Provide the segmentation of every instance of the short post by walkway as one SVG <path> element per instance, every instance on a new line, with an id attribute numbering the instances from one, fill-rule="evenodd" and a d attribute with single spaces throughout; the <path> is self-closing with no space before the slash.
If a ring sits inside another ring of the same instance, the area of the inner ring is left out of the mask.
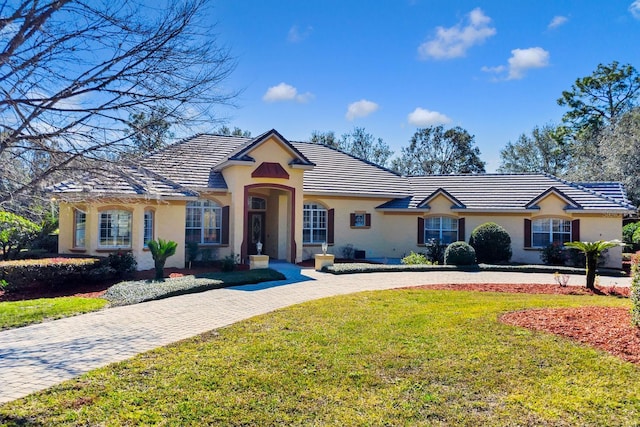
<path id="1" fill-rule="evenodd" d="M 251 270 L 256 269 L 264 269 L 269 268 L 269 256 L 267 255 L 250 255 L 250 268 Z"/>
<path id="2" fill-rule="evenodd" d="M 336 255 L 330 254 L 316 254 L 314 255 L 315 263 L 315 270 L 317 271 L 321 271 L 323 267 L 327 266 L 331 266 L 334 264 L 335 256 Z"/>

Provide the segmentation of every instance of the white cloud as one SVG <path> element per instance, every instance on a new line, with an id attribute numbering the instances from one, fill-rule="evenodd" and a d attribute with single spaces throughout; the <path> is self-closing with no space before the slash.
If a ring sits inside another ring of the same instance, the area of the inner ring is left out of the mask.
<path id="1" fill-rule="evenodd" d="M 484 66 L 480 69 L 484 72 L 496 74 L 502 74 L 507 71 L 507 75 L 502 79 L 512 80 L 522 79 L 529 69 L 548 67 L 550 55 L 549 52 L 539 47 L 534 47 L 525 49 L 514 49 L 511 51 L 512 55 L 508 60 L 508 66 L 501 65 L 493 67 Z"/>
<path id="2" fill-rule="evenodd" d="M 287 40 L 292 43 L 299 43 L 305 39 L 311 34 L 313 30 L 313 26 L 307 26 L 302 32 L 297 25 L 293 25 L 289 30 Z"/>
<path id="3" fill-rule="evenodd" d="M 351 121 L 359 117 L 365 117 L 371 114 L 379 109 L 379 105 L 377 103 L 363 99 L 362 100 L 349 104 L 348 109 L 346 114 L 346 118 Z"/>
<path id="4" fill-rule="evenodd" d="M 640 19 L 640 0 L 635 0 L 629 7 L 628 9 L 634 18 L 639 19 Z"/>
<path id="5" fill-rule="evenodd" d="M 461 57 L 465 55 L 467 50 L 471 47 L 482 43 L 488 38 L 496 34 L 496 29 L 491 26 L 491 18 L 485 15 L 480 8 L 476 8 L 467 15 L 467 21 L 465 26 L 462 21 L 451 28 L 439 27 L 436 28 L 436 34 L 434 38 L 425 42 L 418 47 L 418 51 L 420 59 L 426 59 L 430 58 L 439 59 L 447 59 Z"/>
<path id="6" fill-rule="evenodd" d="M 421 127 L 426 126 L 445 124 L 450 123 L 452 120 L 447 116 L 443 114 L 436 111 L 432 111 L 418 107 L 412 112 L 408 116 L 408 122 L 413 125 Z"/>
<path id="7" fill-rule="evenodd" d="M 266 102 L 294 101 L 300 103 L 305 103 L 313 99 L 313 94 L 309 92 L 303 94 L 299 94 L 296 88 L 283 82 L 275 86 L 270 87 L 264 95 L 262 99 Z"/>
<path id="8" fill-rule="evenodd" d="M 547 29 L 554 29 L 559 27 L 566 23 L 568 20 L 568 18 L 564 16 L 561 16 L 557 15 L 559 16 L 554 16 L 554 17 L 548 25 Z"/>

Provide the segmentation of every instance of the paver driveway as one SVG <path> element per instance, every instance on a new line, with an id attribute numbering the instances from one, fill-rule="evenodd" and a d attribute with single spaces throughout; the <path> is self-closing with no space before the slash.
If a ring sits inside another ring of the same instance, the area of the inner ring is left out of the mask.
<path id="1" fill-rule="evenodd" d="M 129 358 L 139 353 L 287 306 L 319 298 L 362 291 L 388 289 L 413 285 L 441 283 L 553 283 L 552 274 L 436 272 L 376 273 L 337 276 L 300 268 L 284 263 L 272 263 L 271 267 L 283 272 L 288 280 L 215 290 L 111 309 L 0 332 L 0 404 L 46 388 L 96 368 Z M 629 280 L 601 278 L 603 284 L 629 285 Z M 571 278 L 571 284 L 584 283 L 584 278 L 576 276 Z"/>

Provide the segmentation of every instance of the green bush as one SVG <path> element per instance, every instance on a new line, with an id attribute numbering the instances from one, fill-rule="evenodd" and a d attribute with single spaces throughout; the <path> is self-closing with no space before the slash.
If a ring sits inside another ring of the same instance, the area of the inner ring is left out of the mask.
<path id="1" fill-rule="evenodd" d="M 107 265 L 113 269 L 117 278 L 124 278 L 129 277 L 132 273 L 136 271 L 137 266 L 137 262 L 134 256 L 131 252 L 127 252 L 117 251 L 119 252 L 111 253 L 107 258 Z"/>
<path id="2" fill-rule="evenodd" d="M 432 263 L 427 258 L 424 254 L 418 253 L 411 251 L 409 255 L 406 256 L 401 259 L 401 263 L 407 265 L 431 265 Z"/>
<path id="3" fill-rule="evenodd" d="M 635 247 L 640 247 L 640 227 L 637 229 L 636 229 L 633 235 L 632 240 L 633 244 L 637 246 Z"/>
<path id="4" fill-rule="evenodd" d="M 25 287 L 45 284 L 50 287 L 54 288 L 59 286 L 77 282 L 90 277 L 90 272 L 94 269 L 100 268 L 101 264 L 100 260 L 93 258 L 45 258 L 47 259 L 5 261 L 0 263 L 0 281 L 6 282 L 6 290 L 9 292 Z"/>
<path id="5" fill-rule="evenodd" d="M 632 264 L 632 279 L 630 297 L 632 303 L 631 316 L 631 321 L 634 326 L 640 327 L 640 251 L 633 256 L 631 260 Z"/>
<path id="6" fill-rule="evenodd" d="M 223 258 L 221 261 L 220 267 L 223 272 L 231 272 L 235 270 L 237 265 L 240 261 L 240 259 L 239 255 L 235 255 L 233 253 Z"/>
<path id="7" fill-rule="evenodd" d="M 152 255 L 154 261 L 155 275 L 155 280 L 160 281 L 164 279 L 163 271 L 167 258 L 175 254 L 177 247 L 177 243 L 174 241 L 167 241 L 159 238 L 156 240 L 152 240 L 148 242 L 148 247 Z"/>
<path id="8" fill-rule="evenodd" d="M 474 265 L 476 262 L 476 254 L 474 248 L 465 242 L 459 241 L 448 245 L 445 251 L 444 260 L 445 265 Z"/>
<path id="9" fill-rule="evenodd" d="M 9 260 L 17 257 L 22 249 L 27 247 L 30 242 L 37 237 L 40 230 L 40 226 L 27 219 L 9 212 L 4 211 L 0 211 L 0 249 L 2 256 L 2 260 Z"/>
<path id="10" fill-rule="evenodd" d="M 562 244 L 556 243 L 552 243 L 544 248 L 540 253 L 540 257 L 543 263 L 547 265 L 559 265 L 557 266 L 566 265 L 568 258 L 568 249 L 565 249 Z"/>
<path id="11" fill-rule="evenodd" d="M 437 239 L 429 239 L 425 245 L 426 252 L 426 256 L 428 260 L 435 264 L 444 264 L 444 256 L 447 245 L 443 244 Z"/>
<path id="12" fill-rule="evenodd" d="M 511 239 L 508 233 L 504 228 L 497 224 L 492 222 L 488 222 L 480 225 L 473 230 L 470 239 L 469 243 L 475 250 L 478 263 L 495 263 L 508 262 L 511 258 L 512 254 L 511 245 Z"/>
<path id="13" fill-rule="evenodd" d="M 640 222 L 634 222 L 624 225 L 622 234 L 623 236 L 623 241 L 625 244 L 625 249 L 631 252 L 635 252 L 640 250 L 640 245 L 634 242 L 634 235 L 639 228 L 640 230 Z"/>

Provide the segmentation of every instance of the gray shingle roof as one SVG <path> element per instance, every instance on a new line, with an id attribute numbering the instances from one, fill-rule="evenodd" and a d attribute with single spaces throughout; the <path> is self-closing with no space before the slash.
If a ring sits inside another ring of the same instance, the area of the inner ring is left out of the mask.
<path id="1" fill-rule="evenodd" d="M 549 175 L 539 174 L 484 174 L 480 175 L 441 175 L 408 177 L 413 197 L 395 199 L 378 207 L 384 209 L 415 209 L 424 200 L 440 188 L 444 189 L 463 204 L 468 210 L 523 210 L 539 196 L 550 189 L 555 189 L 559 194 L 576 203 L 578 208 L 586 210 L 602 210 L 621 211 L 636 210 L 631 204 L 622 202 L 606 195 L 560 179 Z"/>

